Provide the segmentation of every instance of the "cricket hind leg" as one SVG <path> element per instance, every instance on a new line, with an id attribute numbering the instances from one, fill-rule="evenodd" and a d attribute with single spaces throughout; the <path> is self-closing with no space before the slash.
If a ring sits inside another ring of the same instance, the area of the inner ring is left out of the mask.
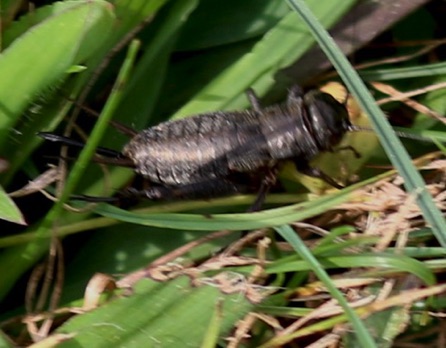
<path id="1" fill-rule="evenodd" d="M 278 170 L 277 166 L 272 168 L 268 168 L 265 172 L 265 174 L 261 182 L 260 187 L 257 193 L 256 199 L 248 209 L 247 212 L 255 212 L 260 211 L 265 201 L 267 195 L 272 186 L 276 185 L 277 179 Z"/>
<path id="2" fill-rule="evenodd" d="M 157 186 L 149 188 L 145 190 L 133 190 L 133 194 L 145 198 L 152 200 L 187 199 L 200 199 L 213 198 L 243 193 L 252 192 L 252 188 L 245 184 L 240 183 L 239 180 L 222 179 L 218 178 L 198 183 L 174 187 Z M 275 167 L 266 169 L 264 176 L 261 181 L 260 188 L 254 201 L 247 210 L 247 212 L 255 212 L 260 210 L 270 189 L 277 182 L 277 177 L 278 169 Z"/>
<path id="3" fill-rule="evenodd" d="M 207 199 L 225 196 L 240 193 L 244 193 L 248 191 L 248 186 L 240 183 L 225 179 L 217 178 L 201 182 L 177 186 L 152 186 L 145 189 L 133 189 L 131 188 L 118 193 L 118 197 L 129 198 L 136 198 L 147 199 L 155 201 L 162 200 L 187 199 Z"/>
<path id="4" fill-rule="evenodd" d="M 246 94 L 249 101 L 251 105 L 253 110 L 260 113 L 263 111 L 260 101 L 254 90 L 252 88 L 248 88 L 246 91 Z"/>
<path id="5" fill-rule="evenodd" d="M 109 197 L 82 195 L 75 195 L 71 196 L 71 199 L 97 203 L 101 202 L 112 203 L 121 202 L 130 199 L 147 199 L 153 201 L 161 201 L 195 199 L 201 199 L 214 198 L 239 193 L 246 192 L 245 188 L 241 185 L 237 185 L 229 181 L 218 179 L 210 180 L 204 182 L 178 186 L 164 186 L 158 185 L 149 187 L 144 189 L 130 188 L 117 192 L 115 197 Z"/>
<path id="6" fill-rule="evenodd" d="M 208 199 L 227 196 L 237 194 L 252 192 L 253 188 L 249 185 L 241 183 L 240 180 L 234 180 L 217 178 L 201 182 L 178 186 L 165 186 L 159 185 L 141 189 L 130 188 L 118 192 L 115 197 L 108 197 L 81 195 L 76 195 L 71 197 L 72 199 L 98 203 L 100 202 L 113 203 L 124 201 L 127 199 L 146 199 L 154 201 L 161 201 L 195 199 Z M 276 183 L 277 175 L 277 168 L 268 169 L 262 181 L 255 200 L 246 211 L 249 212 L 255 212 L 260 210 L 271 187 Z"/>

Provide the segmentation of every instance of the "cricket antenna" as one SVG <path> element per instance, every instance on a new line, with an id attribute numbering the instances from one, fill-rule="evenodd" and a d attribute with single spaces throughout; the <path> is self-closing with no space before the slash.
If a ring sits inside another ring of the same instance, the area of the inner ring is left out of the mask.
<path id="1" fill-rule="evenodd" d="M 110 124 L 116 129 L 123 134 L 129 137 L 133 137 L 138 134 L 138 132 L 132 128 L 125 125 L 117 121 L 111 120 L 108 121 L 109 125 Z M 64 98 L 68 100 L 70 102 L 74 104 L 74 105 L 87 113 L 87 115 L 93 116 L 97 118 L 99 117 L 100 113 L 99 113 L 92 109 L 79 103 L 76 99 L 69 97 L 65 95 Z"/>
<path id="2" fill-rule="evenodd" d="M 393 128 L 393 130 L 398 137 L 403 138 L 421 141 L 428 142 L 432 143 L 433 141 L 431 138 L 416 134 L 411 133 Z M 356 125 L 350 125 L 349 130 L 350 131 L 354 132 L 365 131 L 370 132 L 374 132 L 373 128 Z"/>

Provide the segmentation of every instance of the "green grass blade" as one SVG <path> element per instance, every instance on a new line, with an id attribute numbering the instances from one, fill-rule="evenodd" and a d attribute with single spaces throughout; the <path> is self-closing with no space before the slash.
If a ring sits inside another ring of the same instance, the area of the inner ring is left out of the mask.
<path id="1" fill-rule="evenodd" d="M 442 62 L 440 63 L 435 63 L 410 67 L 399 68 L 377 69 L 360 71 L 360 75 L 364 80 L 371 81 L 380 81 L 393 80 L 413 78 L 419 78 L 431 76 L 437 76 L 446 74 L 446 63 Z"/>
<path id="2" fill-rule="evenodd" d="M 350 306 L 342 294 L 332 282 L 330 276 L 325 271 L 322 265 L 317 260 L 298 235 L 290 226 L 284 225 L 285 226 L 276 227 L 275 229 L 293 248 L 310 266 L 311 269 L 326 287 L 333 298 L 337 300 L 340 306 L 344 309 L 344 313 L 347 315 L 357 337 L 363 348 L 371 348 L 376 346 L 370 334 L 364 325 L 364 324 L 355 312 Z M 274 342 L 277 344 L 281 342 Z"/>
<path id="3" fill-rule="evenodd" d="M 242 230 L 262 228 L 289 223 L 311 217 L 321 213 L 330 208 L 347 200 L 350 196 L 351 188 L 332 195 L 324 196 L 314 200 L 299 204 L 252 213 L 232 214 L 217 214 L 213 215 L 164 213 L 155 214 L 137 213 L 124 210 L 108 204 L 98 204 L 94 211 L 100 215 L 118 220 L 142 225 L 182 230 L 184 229 L 198 231 L 216 231 L 224 229 L 233 230 Z"/>
<path id="4" fill-rule="evenodd" d="M 436 280 L 434 275 L 427 265 L 415 259 L 406 256 L 389 253 L 364 253 L 355 255 L 318 256 L 319 263 L 324 269 L 333 268 L 364 268 L 372 265 L 377 268 L 399 272 L 403 272 L 410 273 L 416 276 L 428 285 L 434 285 Z M 309 266 L 306 260 L 297 260 L 283 259 L 278 262 L 274 263 L 267 267 L 266 272 L 269 274 L 275 273 L 294 272 L 309 271 Z"/>
<path id="5" fill-rule="evenodd" d="M 383 147 L 388 155 L 389 158 L 404 180 L 405 187 L 416 199 L 428 224 L 432 226 L 433 231 L 438 241 L 442 246 L 446 246 L 446 228 L 445 221 L 441 213 L 435 204 L 430 193 L 426 190 L 424 181 L 419 173 L 413 165 L 409 156 L 398 138 L 394 133 L 390 125 L 382 112 L 373 99 L 370 93 L 353 68 L 323 27 L 319 24 L 310 11 L 303 0 L 288 0 L 291 5 L 307 24 L 313 34 L 321 47 L 330 59 L 346 85 L 358 102 L 363 110 L 369 115 L 373 127 L 377 132 Z"/>

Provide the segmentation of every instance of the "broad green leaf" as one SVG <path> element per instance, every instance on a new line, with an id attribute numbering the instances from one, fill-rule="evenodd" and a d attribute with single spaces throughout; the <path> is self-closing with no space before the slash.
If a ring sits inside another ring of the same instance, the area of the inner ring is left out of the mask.
<path id="1" fill-rule="evenodd" d="M 54 205 L 40 222 L 37 231 L 37 236 L 46 236 L 53 230 L 54 222 L 59 220 L 64 214 L 63 204 L 68 198 L 73 189 L 76 187 L 87 165 L 94 153 L 95 148 L 108 125 L 108 123 L 122 95 L 125 85 L 128 80 L 137 52 L 140 46 L 140 40 L 133 40 L 130 44 L 128 49 L 127 58 L 122 66 L 107 102 L 96 124 L 91 133 L 91 139 L 82 150 L 81 153 L 65 183 L 64 188 L 58 199 Z M 41 240 L 34 240 L 23 248 L 21 253 L 16 256 L 15 271 L 26 265 L 32 259 L 45 251 L 48 247 L 48 241 L 40 239 Z M 13 285 L 5 280 L 8 276 L 11 283 L 18 273 L 9 268 L 10 272 L 5 275 L 1 286 L 6 287 Z M 5 259 L 8 260 L 9 254 Z M 3 257 L 7 254 L 2 254 Z"/>
<path id="2" fill-rule="evenodd" d="M 91 312 L 76 316 L 58 329 L 57 333 L 74 333 L 75 337 L 63 343 L 58 347 L 89 347 L 94 348 L 107 347 L 148 347 L 152 346 L 169 347 L 199 347 L 203 340 L 213 316 L 213 312 L 217 306 L 221 309 L 220 329 L 221 339 L 225 337 L 236 323 L 253 308 L 253 304 L 246 299 L 242 292 L 238 291 L 231 294 L 226 294 L 220 291 L 216 285 L 209 284 L 193 286 L 189 277 L 182 277 L 164 283 L 151 280 L 142 280 L 136 286 L 132 295 L 115 300 Z"/>
<path id="3" fill-rule="evenodd" d="M 36 98 L 38 94 L 60 82 L 67 76 L 67 71 L 72 65 L 80 63 L 97 50 L 110 32 L 114 18 L 110 4 L 101 0 L 93 1 L 77 1 L 75 6 L 50 17 L 30 29 L 12 43 L 0 56 L 0 75 L 2 79 L 0 85 L 0 149 L 5 152 L 3 147 L 8 133 L 18 120 L 27 106 Z"/>
<path id="4" fill-rule="evenodd" d="M 37 100 L 32 102 L 37 106 L 37 113 L 32 112 L 33 107 L 28 108 L 26 122 L 18 122 L 17 131 L 22 135 L 19 140 L 21 146 L 15 150 L 11 156 L 10 171 L 3 176 L 2 180 L 5 185 L 10 181 L 14 174 L 20 167 L 24 161 L 41 141 L 34 135 L 41 130 L 52 131 L 68 113 L 73 103 L 66 97 L 74 100 L 85 91 L 87 87 L 92 81 L 92 76 L 98 72 L 98 68 L 110 55 L 110 50 L 127 35 L 129 31 L 133 30 L 145 19 L 154 17 L 154 14 L 167 0 L 120 0 L 114 3 L 113 9 L 117 18 L 112 25 L 113 29 L 109 34 L 105 35 L 99 31 L 91 32 L 89 39 L 93 40 L 94 45 L 87 59 L 80 63 L 87 68 L 81 73 L 75 75 L 71 74 L 65 83 L 60 88 L 61 92 L 57 92 L 48 96 L 46 92 L 42 97 L 39 92 Z M 54 12 L 58 8 L 65 6 L 55 2 Z M 112 70 L 109 74 L 109 78 L 114 79 L 114 74 Z M 51 12 L 45 8 L 35 11 Z M 67 74 L 71 72 L 71 67 L 67 70 Z M 74 5 L 78 4 L 78 1 L 74 1 Z M 129 179 L 122 179 L 121 182 Z M 31 17 L 28 21 L 32 21 Z"/>
<path id="5" fill-rule="evenodd" d="M 124 229 L 122 225 L 117 225 L 112 228 L 98 230 L 88 238 L 88 243 L 77 250 L 76 254 L 66 268 L 66 285 L 64 289 L 62 303 L 66 303 L 78 299 L 84 292 L 86 279 L 90 278 L 97 272 L 109 274 L 126 274 L 142 268 L 171 251 L 199 238 L 206 236 L 207 232 L 190 232 L 175 230 L 167 231 L 163 229 L 134 225 L 127 225 Z M 201 244 L 182 257 L 194 260 L 203 260 L 238 239 L 239 234 L 235 232 L 224 237 Z"/>
<path id="6" fill-rule="evenodd" d="M 20 211 L 9 196 L 6 193 L 0 185 L 0 219 L 9 221 L 14 223 L 27 225 Z"/>
<path id="7" fill-rule="evenodd" d="M 280 21 L 259 40 L 250 52 L 246 54 L 234 64 L 215 77 L 213 81 L 206 86 L 188 103 L 181 108 L 173 117 L 177 118 L 213 110 L 224 110 L 245 107 L 247 102 L 244 93 L 249 87 L 253 87 L 259 95 L 263 95 L 274 83 L 274 74 L 280 69 L 289 65 L 294 61 L 314 44 L 314 40 L 309 33 L 305 25 L 293 11 L 287 15 Z M 313 10 L 324 26 L 330 27 L 356 2 L 352 0 L 338 2 L 333 2 L 314 0 L 309 0 L 308 5 Z"/>
<path id="8" fill-rule="evenodd" d="M 52 16 L 57 16 L 63 12 L 68 10 L 79 5 L 79 1 L 67 0 L 69 1 L 60 1 L 46 6 L 40 7 L 32 11 L 28 12 L 15 21 L 6 29 L 2 38 L 3 49 L 7 48 L 11 43 L 25 33 L 34 26 L 38 24 Z"/>
<path id="9" fill-rule="evenodd" d="M 263 34 L 276 24 L 290 10 L 285 1 L 255 0 L 229 0 L 225 1 L 201 1 L 199 5 L 192 15 L 184 27 L 178 40 L 177 49 L 182 51 L 195 50 L 224 45 L 249 39 Z"/>
<path id="10" fill-rule="evenodd" d="M 99 65 L 103 62 L 104 58 L 109 55 L 111 50 L 127 36 L 128 32 L 140 26 L 142 21 L 150 21 L 166 0 L 118 0 L 115 4 L 116 8 L 116 12 L 120 19 L 118 23 L 113 23 L 114 30 L 110 33 L 109 38 L 103 37 L 100 32 L 94 33 L 100 43 L 103 40 L 107 41 L 106 47 L 98 46 L 99 52 L 88 58 L 86 65 L 90 69 L 77 75 L 74 85 L 69 86 L 69 91 L 74 91 L 74 96 L 85 88 L 85 85 L 91 82 L 91 73 Z M 29 243 L 8 249 L 0 257 L 0 268 L 9 270 L 2 274 L 0 285 L 0 295 L 2 296 L 7 293 L 19 277 L 47 252 L 49 244 L 47 239 L 33 238 Z M 59 220 L 66 224 L 87 219 L 87 214 L 74 214 L 70 212 L 64 212 Z M 63 114 L 59 108 L 53 107 L 51 116 L 61 121 Z M 114 188 L 124 181 L 128 179 L 111 180 Z M 49 118 L 52 127 L 48 126 L 51 130 L 58 124 Z M 85 5 L 94 4 L 94 2 L 78 2 Z M 20 152 L 16 157 L 21 158 L 26 157 Z M 28 132 L 30 138 L 34 139 L 34 133 Z M 47 229 L 45 235 L 51 235 L 51 230 Z M 112 5 L 107 3 L 99 2 L 107 7 Z M 103 190 L 103 185 L 98 184 L 99 190 Z M 110 75 L 108 79 L 114 79 L 115 75 Z M 59 99 L 62 103 L 64 96 Z M 89 172 L 87 178 L 91 177 Z M 38 228 L 37 225 L 32 228 Z M 116 180 L 118 184 L 114 183 Z"/>

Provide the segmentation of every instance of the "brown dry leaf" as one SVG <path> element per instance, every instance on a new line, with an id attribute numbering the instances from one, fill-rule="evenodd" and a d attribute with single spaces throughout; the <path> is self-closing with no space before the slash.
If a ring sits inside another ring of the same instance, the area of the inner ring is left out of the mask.
<path id="1" fill-rule="evenodd" d="M 37 192 L 41 191 L 51 184 L 59 179 L 59 172 L 58 167 L 52 166 L 52 167 L 40 175 L 35 179 L 31 181 L 26 185 L 22 188 L 9 194 L 10 197 L 20 197 L 28 195 Z"/>
<path id="2" fill-rule="evenodd" d="M 336 300 L 332 299 L 324 303 L 320 306 L 304 317 L 300 318 L 280 332 L 280 336 L 288 335 L 296 331 L 308 322 L 317 319 L 329 317 L 333 316 L 338 315 L 344 312 L 343 308 L 339 306 Z M 366 306 L 370 304 L 376 298 L 373 296 L 368 296 L 355 301 L 350 301 L 349 304 L 352 308 L 356 308 Z"/>
<path id="3" fill-rule="evenodd" d="M 394 306 L 403 306 L 411 304 L 418 300 L 431 296 L 437 295 L 446 292 L 446 284 L 442 284 L 423 289 L 415 289 L 401 292 L 397 295 L 388 298 L 381 301 L 376 301 L 371 304 L 361 308 L 361 313 L 363 316 L 367 316 L 375 312 L 379 312 Z"/>
<path id="4" fill-rule="evenodd" d="M 100 301 L 100 297 L 107 291 L 111 291 L 116 289 L 116 284 L 114 280 L 111 276 L 101 273 L 96 273 L 89 281 L 85 290 L 84 297 L 84 303 L 82 308 L 84 311 L 88 311 L 98 307 Z"/>
<path id="5" fill-rule="evenodd" d="M 355 287 L 359 287 L 369 285 L 381 281 L 381 279 L 375 278 L 343 278 L 341 279 L 332 279 L 334 285 L 339 289 L 347 289 Z M 318 293 L 327 291 L 325 287 L 322 282 L 318 281 L 308 284 L 304 287 L 297 288 L 296 293 L 299 297 L 306 296 L 312 296 Z"/>
<path id="6" fill-rule="evenodd" d="M 76 336 L 76 335 L 72 333 L 71 334 L 67 334 L 57 333 L 59 334 L 54 334 L 39 342 L 31 345 L 30 344 L 29 348 L 45 348 L 56 347 L 61 343 L 71 339 L 72 338 Z"/>
<path id="7" fill-rule="evenodd" d="M 442 115 L 420 103 L 416 101 L 409 98 L 405 93 L 401 92 L 390 85 L 379 82 L 372 82 L 373 87 L 379 91 L 389 95 L 399 100 L 403 103 L 417 111 L 417 112 L 422 113 L 433 118 L 439 122 L 446 123 L 446 121 Z"/>
<path id="8" fill-rule="evenodd" d="M 421 216 L 421 212 L 416 201 L 416 196 L 407 194 L 400 186 L 400 178 L 396 177 L 392 182 L 383 182 L 357 191 L 353 200 L 347 203 L 342 204 L 337 208 L 350 212 L 355 212 L 357 216 L 364 216 L 368 222 L 364 228 L 366 235 L 386 236 L 378 245 L 378 249 L 381 250 L 393 239 L 395 234 L 412 230 L 411 221 L 416 218 Z M 445 185 L 442 178 L 438 182 L 428 183 L 425 187 L 432 195 L 437 206 L 442 210 L 446 210 L 446 200 Z M 433 163 L 425 167 L 425 169 L 435 169 L 439 168 L 444 172 L 444 160 Z"/>

